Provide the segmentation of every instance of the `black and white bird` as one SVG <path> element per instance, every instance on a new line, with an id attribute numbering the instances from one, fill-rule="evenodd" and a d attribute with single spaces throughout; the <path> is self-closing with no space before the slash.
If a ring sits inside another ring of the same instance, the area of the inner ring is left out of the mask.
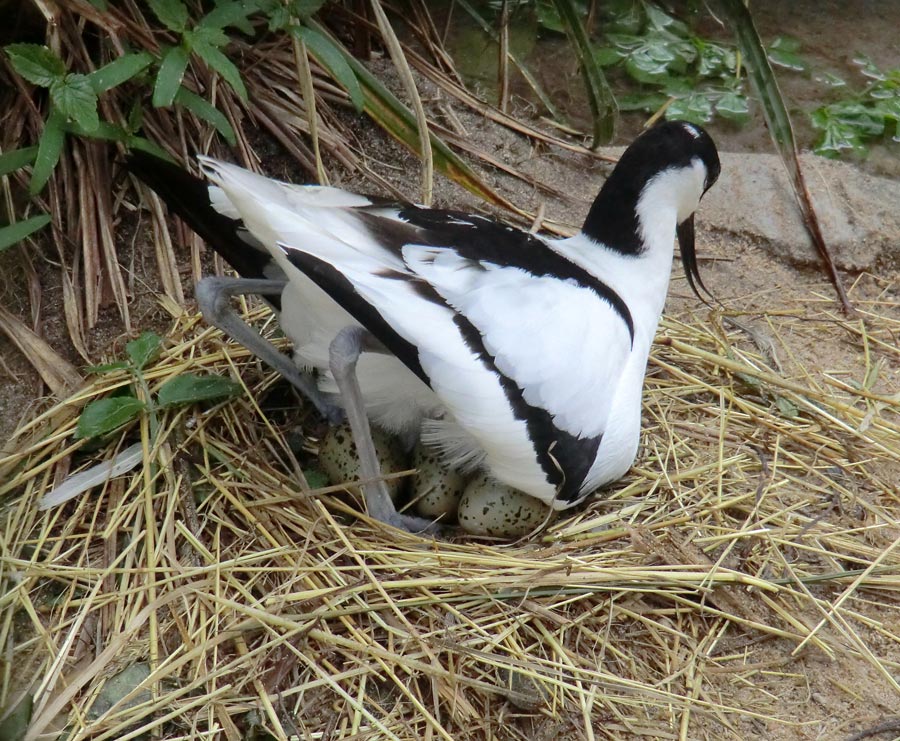
<path id="1" fill-rule="evenodd" d="M 687 279 L 695 293 L 700 285 L 694 242 L 694 212 L 721 171 L 716 146 L 703 128 L 687 122 L 663 122 L 644 132 L 626 149 L 592 205 L 580 234 L 558 240 L 533 235 L 484 216 L 382 201 L 333 188 L 282 183 L 207 157 L 197 158 L 208 184 L 170 164 L 143 154 L 133 154 L 128 166 L 239 272 L 241 279 L 206 278 L 197 287 L 203 314 L 293 381 L 325 413 L 334 416 L 335 402 L 346 411 L 359 449 L 364 478 L 380 475 L 369 437 L 368 420 L 390 431 L 414 435 L 443 452 L 449 464 L 484 468 L 493 478 L 562 510 L 627 473 L 638 450 L 643 382 L 650 348 L 667 296 L 676 234 Z M 281 327 L 294 344 L 296 364 L 273 348 L 229 309 L 229 297 L 249 293 L 265 296 L 279 313 Z M 382 485 L 365 488 L 370 515 L 409 530 L 423 524 L 396 512 Z M 315 383 L 298 366 L 318 370 Z"/>

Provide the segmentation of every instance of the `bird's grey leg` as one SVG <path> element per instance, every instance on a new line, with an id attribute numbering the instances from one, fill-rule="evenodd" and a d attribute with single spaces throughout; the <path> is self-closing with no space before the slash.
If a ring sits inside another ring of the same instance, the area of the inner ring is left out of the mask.
<path id="1" fill-rule="evenodd" d="M 343 410 L 324 396 L 318 389 L 311 375 L 300 371 L 294 362 L 265 339 L 233 310 L 229 302 L 232 297 L 243 295 L 280 296 L 286 285 L 286 280 L 251 279 L 220 277 L 207 277 L 200 280 L 195 287 L 195 295 L 204 318 L 280 373 L 308 399 L 324 417 L 334 424 L 343 419 Z"/>
<path id="2" fill-rule="evenodd" d="M 360 355 L 363 351 L 384 353 L 388 352 L 374 336 L 362 327 L 352 325 L 346 327 L 336 335 L 330 346 L 330 368 L 344 403 L 347 418 L 359 457 L 361 478 L 371 482 L 363 485 L 367 509 L 371 517 L 408 532 L 437 532 L 438 525 L 430 520 L 398 513 L 389 495 L 382 476 L 356 372 L 356 366 Z"/>

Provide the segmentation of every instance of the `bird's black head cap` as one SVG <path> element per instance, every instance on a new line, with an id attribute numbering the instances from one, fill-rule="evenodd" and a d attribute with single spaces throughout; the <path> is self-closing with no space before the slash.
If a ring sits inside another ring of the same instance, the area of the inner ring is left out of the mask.
<path id="1" fill-rule="evenodd" d="M 701 126 L 684 121 L 664 121 L 643 132 L 625 151 L 594 202 L 583 227 L 583 232 L 593 239 L 624 254 L 640 254 L 643 249 L 638 222 L 637 205 L 643 189 L 649 181 L 661 172 L 671 168 L 690 167 L 695 159 L 699 159 L 707 169 L 703 192 L 713 185 L 720 173 L 719 157 L 713 140 Z"/>

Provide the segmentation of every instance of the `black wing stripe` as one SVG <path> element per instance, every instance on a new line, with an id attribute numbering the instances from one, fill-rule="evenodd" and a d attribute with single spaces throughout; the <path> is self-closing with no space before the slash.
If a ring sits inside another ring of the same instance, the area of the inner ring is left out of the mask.
<path id="1" fill-rule="evenodd" d="M 357 213 L 361 221 L 380 244 L 402 258 L 402 249 L 411 243 L 440 249 L 451 249 L 477 267 L 486 263 L 516 268 L 539 277 L 549 277 L 572 281 L 581 287 L 592 291 L 611 306 L 626 325 L 632 345 L 634 338 L 634 322 L 628 306 L 612 288 L 550 248 L 546 243 L 532 235 L 485 216 L 478 216 L 450 210 L 438 210 L 410 206 L 399 209 L 400 222 L 360 208 Z"/>
<path id="2" fill-rule="evenodd" d="M 477 355 L 486 369 L 497 376 L 515 418 L 525 422 L 528 435 L 536 454 L 537 459 L 549 482 L 557 488 L 557 498 L 567 502 L 572 502 L 580 498 L 580 489 L 596 457 L 602 436 L 579 438 L 556 427 L 551 414 L 545 409 L 530 405 L 524 398 L 524 393 L 514 380 L 498 369 L 495 359 L 486 348 L 480 331 L 462 315 L 455 313 L 454 321 L 467 346 Z"/>
<path id="3" fill-rule="evenodd" d="M 327 262 L 304 252 L 284 246 L 279 245 L 285 252 L 287 259 L 314 282 L 370 332 L 408 368 L 430 387 L 430 380 L 421 365 L 417 347 L 406 340 L 390 326 L 376 309 L 357 292 L 351 281 Z M 396 279 L 399 273 L 391 277 Z"/>

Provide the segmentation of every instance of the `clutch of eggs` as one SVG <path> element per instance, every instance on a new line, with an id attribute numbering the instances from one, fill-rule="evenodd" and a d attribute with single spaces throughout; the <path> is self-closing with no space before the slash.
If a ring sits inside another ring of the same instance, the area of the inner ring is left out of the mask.
<path id="1" fill-rule="evenodd" d="M 412 508 L 421 516 L 450 523 L 456 520 L 467 533 L 512 539 L 522 537 L 533 531 L 547 518 L 550 508 L 540 500 L 497 482 L 480 472 L 468 477 L 446 468 L 437 453 L 419 444 L 414 448 L 411 462 L 398 440 L 377 429 L 372 429 L 372 435 L 382 472 L 386 474 L 414 468 L 418 470 L 412 481 Z M 360 479 L 356 448 L 348 424 L 331 427 L 321 442 L 319 456 L 321 468 L 333 484 L 341 484 Z M 393 479 L 386 482 L 390 496 L 396 505 L 405 479 Z"/>

